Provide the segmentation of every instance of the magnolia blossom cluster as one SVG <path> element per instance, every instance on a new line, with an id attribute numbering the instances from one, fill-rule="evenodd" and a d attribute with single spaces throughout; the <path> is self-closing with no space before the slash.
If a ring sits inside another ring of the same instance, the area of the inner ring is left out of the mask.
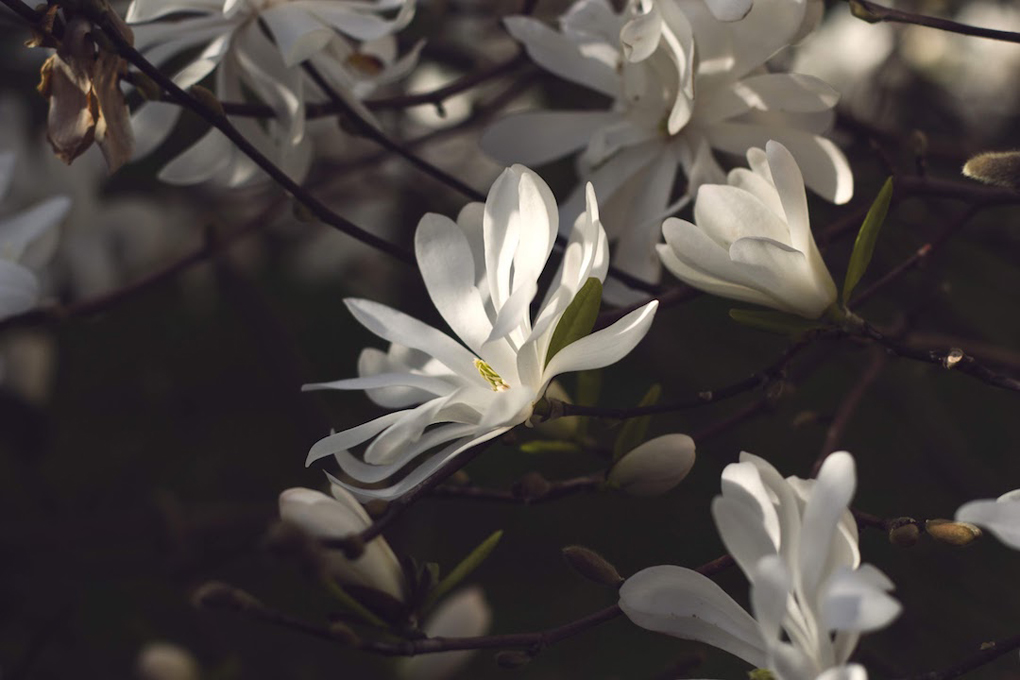
<path id="1" fill-rule="evenodd" d="M 540 164 L 580 151 L 577 168 L 583 182 L 591 182 L 602 198 L 608 222 L 616 227 L 608 236 L 616 243 L 615 266 L 650 283 L 659 280 L 660 264 L 655 252 L 661 221 L 688 203 L 701 184 L 724 182 L 725 175 L 712 150 L 739 155 L 772 139 L 783 143 L 805 168 L 809 187 L 828 200 L 844 204 L 853 194 L 853 177 L 843 153 L 822 135 L 831 125 L 838 94 L 821 80 L 810 76 L 768 72 L 764 65 L 770 57 L 811 30 L 818 19 L 821 3 L 798 0 L 757 0 L 754 5 L 693 0 L 634 0 L 619 14 L 604 0 L 578 0 L 560 20 L 560 32 L 530 17 L 508 17 L 506 27 L 542 68 L 612 99 L 608 111 L 582 110 L 520 113 L 493 124 L 481 142 L 500 161 Z M 584 198 L 580 186 L 563 205 L 564 214 L 576 213 Z M 686 182 L 676 201 L 676 179 L 681 170 Z M 628 299 L 618 286 L 606 291 L 618 299 Z"/>
<path id="2" fill-rule="evenodd" d="M 887 594 L 894 586 L 882 572 L 869 564 L 861 564 L 856 523 L 848 508 L 856 486 L 855 462 L 849 453 L 839 452 L 827 456 L 816 479 L 784 478 L 765 460 L 743 452 L 739 463 L 728 465 L 722 474 L 722 494 L 713 500 L 712 513 L 725 546 L 750 582 L 753 617 L 711 580 L 691 569 L 668 565 L 647 568 L 628 579 L 620 589 L 620 605 L 626 615 L 640 627 L 681 638 L 701 641 L 734 654 L 756 667 L 770 670 L 778 680 L 864 680 L 868 675 L 861 665 L 847 663 L 861 633 L 885 627 L 900 613 L 901 605 Z"/>
<path id="3" fill-rule="evenodd" d="M 401 57 L 393 34 L 408 24 L 414 15 L 414 0 L 375 0 L 368 2 L 341 0 L 133 0 L 126 17 L 134 31 L 136 47 L 157 66 L 203 45 L 201 52 L 172 78 L 179 87 L 187 88 L 213 76 L 213 93 L 223 102 L 243 102 L 249 92 L 276 114 L 264 126 L 254 119 L 238 118 L 231 121 L 246 138 L 293 177 L 301 179 L 308 170 L 312 150 L 306 134 L 305 103 L 328 101 L 328 94 L 309 76 L 312 71 L 363 120 L 375 121 L 360 101 L 381 85 L 402 78 L 415 66 L 420 45 Z M 159 176 L 165 181 L 182 185 L 210 181 L 236 187 L 256 177 L 257 166 L 232 145 L 224 135 L 213 128 L 165 167 Z M 180 112 L 179 106 L 149 101 L 132 117 L 137 140 L 136 157 L 149 153 L 167 138 Z"/>

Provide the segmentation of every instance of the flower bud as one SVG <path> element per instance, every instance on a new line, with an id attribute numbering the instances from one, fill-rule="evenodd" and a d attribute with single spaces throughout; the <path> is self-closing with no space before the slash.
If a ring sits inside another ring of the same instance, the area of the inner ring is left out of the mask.
<path id="1" fill-rule="evenodd" d="M 335 499 L 317 491 L 301 488 L 291 488 L 280 494 L 280 518 L 298 527 L 312 537 L 318 539 L 342 539 L 356 535 L 372 524 L 368 514 L 352 496 L 340 487 L 333 486 Z M 324 569 L 329 576 L 346 585 L 365 587 L 380 591 L 399 601 L 404 602 L 406 587 L 404 574 L 396 557 L 384 539 L 380 537 L 367 543 L 362 553 L 356 559 L 350 559 L 337 549 L 324 551 Z"/>
<path id="2" fill-rule="evenodd" d="M 917 522 L 913 518 L 905 517 L 901 517 L 891 521 L 889 526 L 888 535 L 890 543 L 899 547 L 911 547 L 917 544 L 920 536 L 920 529 Z"/>
<path id="3" fill-rule="evenodd" d="M 970 158 L 963 167 L 962 173 L 966 176 L 991 185 L 1014 189 L 1020 188 L 1020 151 L 998 151 L 982 153 Z"/>
<path id="4" fill-rule="evenodd" d="M 617 462 L 610 471 L 608 478 L 609 483 L 632 495 L 639 496 L 655 496 L 669 491 L 687 476 L 695 461 L 695 444 L 692 438 L 683 434 L 668 434 L 648 441 L 632 450 Z"/>
<path id="5" fill-rule="evenodd" d="M 545 496 L 551 489 L 551 485 L 549 481 L 539 473 L 535 472 L 529 472 L 522 477 L 518 482 L 513 485 L 513 494 L 519 498 L 526 499 L 536 499 Z"/>
<path id="6" fill-rule="evenodd" d="M 938 541 L 955 546 L 966 546 L 982 535 L 982 531 L 975 525 L 965 522 L 956 522 L 944 519 L 934 519 L 926 521 L 926 532 Z"/>
<path id="7" fill-rule="evenodd" d="M 600 585 L 619 586 L 623 579 L 615 567 L 599 554 L 592 550 L 583 546 L 573 545 L 562 548 L 562 553 L 569 565 L 583 577 Z"/>

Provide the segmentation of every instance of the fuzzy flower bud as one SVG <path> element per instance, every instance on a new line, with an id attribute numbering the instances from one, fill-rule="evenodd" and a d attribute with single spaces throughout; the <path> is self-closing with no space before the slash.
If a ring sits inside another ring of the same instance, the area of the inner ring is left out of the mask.
<path id="1" fill-rule="evenodd" d="M 632 450 L 616 463 L 610 471 L 608 479 L 611 484 L 632 495 L 639 496 L 653 496 L 665 493 L 681 482 L 691 470 L 695 461 L 695 444 L 693 438 L 683 434 L 668 434 L 648 441 Z"/>

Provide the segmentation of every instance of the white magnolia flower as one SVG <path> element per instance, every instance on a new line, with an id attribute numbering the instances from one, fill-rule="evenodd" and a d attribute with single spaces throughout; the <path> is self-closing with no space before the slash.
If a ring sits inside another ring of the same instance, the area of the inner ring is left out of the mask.
<path id="1" fill-rule="evenodd" d="M 253 95 L 274 110 L 277 116 L 264 127 L 254 119 L 238 118 L 231 121 L 252 143 L 294 177 L 302 178 L 310 162 L 311 146 L 305 138 L 305 100 L 325 101 L 325 96 L 312 82 L 300 65 L 309 62 L 348 104 L 369 121 L 375 120 L 359 102 L 379 85 L 396 80 L 412 70 L 421 45 L 399 59 L 393 35 L 413 18 L 415 0 L 133 0 L 125 19 L 133 25 L 136 47 L 158 66 L 183 52 L 205 45 L 204 49 L 172 79 L 185 90 L 215 71 L 214 94 L 223 101 L 241 102 Z M 251 180 L 258 168 L 214 128 L 162 170 L 160 179 L 181 185 L 212 180 L 233 187 Z M 179 114 L 180 106 L 150 101 L 132 118 L 137 143 L 136 158 L 149 153 L 167 137 Z M 186 13 L 185 18 L 168 18 L 176 13 Z"/>
<path id="2" fill-rule="evenodd" d="M 972 523 L 985 528 L 1010 547 L 1020 550 L 1020 488 L 1007 493 L 994 500 L 977 500 L 966 503 L 957 510 L 956 521 Z"/>
<path id="3" fill-rule="evenodd" d="M 177 645 L 167 642 L 152 642 L 145 645 L 139 653 L 136 666 L 137 676 L 142 680 L 200 680 L 200 667 L 193 655 L 187 650 Z"/>
<path id="4" fill-rule="evenodd" d="M 668 218 L 661 227 L 667 243 L 656 247 L 666 268 L 687 284 L 720 296 L 763 305 L 810 318 L 818 318 L 837 298 L 836 286 L 818 250 L 811 231 L 803 176 L 794 158 L 782 144 L 770 140 L 765 151 L 754 147 L 746 154 L 751 169 L 737 168 L 729 173 L 726 185 L 704 185 L 699 189 L 694 210 L 695 223 L 675 218 Z"/>
<path id="5" fill-rule="evenodd" d="M 624 455 L 621 459 L 614 464 L 608 475 L 609 483 L 632 495 L 639 496 L 656 496 L 671 490 L 687 476 L 695 463 L 695 442 L 689 435 L 675 433 L 657 437 L 643 443 Z"/>
<path id="6" fill-rule="evenodd" d="M 0 320 L 32 309 L 38 302 L 41 294 L 39 281 L 33 269 L 41 267 L 52 255 L 57 243 L 57 234 L 55 228 L 68 212 L 71 204 L 69 197 L 60 196 L 51 198 L 12 216 L 0 218 Z M 0 153 L 0 200 L 6 196 L 14 176 L 15 155 L 11 153 Z"/>
<path id="7" fill-rule="evenodd" d="M 723 171 L 710 150 L 741 155 L 773 138 L 785 144 L 805 168 L 810 188 L 828 200 L 844 204 L 853 194 L 852 174 L 843 153 L 821 134 L 831 126 L 838 94 L 823 82 L 810 76 L 766 72 L 763 63 L 800 34 L 804 25 L 812 20 L 802 0 L 758 0 L 744 19 L 729 24 L 716 19 L 702 0 L 645 0 L 631 3 L 623 14 L 615 14 L 606 0 L 578 0 L 560 20 L 560 33 L 529 17 L 510 17 L 504 23 L 542 68 L 613 99 L 607 111 L 540 111 L 512 115 L 491 126 L 482 139 L 483 147 L 500 160 L 539 165 L 580 150 L 578 173 L 596 187 L 609 223 L 620 229 L 608 235 L 617 244 L 614 265 L 647 281 L 658 281 L 661 269 L 654 251 L 661 220 L 683 207 L 701 183 L 723 181 Z M 683 195 L 670 205 L 678 169 L 687 177 Z M 577 189 L 563 208 L 567 214 L 580 208 L 582 193 Z"/>
<path id="8" fill-rule="evenodd" d="M 492 612 L 480 587 L 472 586 L 460 590 L 443 600 L 435 610 L 426 619 L 422 627 L 423 632 L 429 637 L 459 638 L 485 635 L 491 626 Z M 465 650 L 421 655 L 400 659 L 398 675 L 406 680 L 444 680 L 455 676 L 477 651 Z"/>
<path id="9" fill-rule="evenodd" d="M 620 590 L 620 606 L 633 622 L 644 628 L 678 637 L 702 641 L 738 656 L 754 666 L 771 670 L 779 680 L 866 679 L 864 668 L 847 664 L 861 633 L 883 627 L 896 617 L 902 607 L 886 593 L 894 586 L 876 567 L 860 564 L 856 523 L 848 509 L 856 484 L 854 460 L 846 451 L 828 455 L 816 480 L 783 477 L 765 460 L 743 452 L 739 463 L 726 466 L 722 476 L 722 494 L 712 502 L 713 515 L 724 544 L 750 582 L 753 617 L 708 578 L 692 570 L 670 565 L 647 568 L 627 580 Z"/>
<path id="10" fill-rule="evenodd" d="M 279 498 L 280 518 L 295 525 L 314 538 L 344 538 L 363 530 L 371 524 L 371 519 L 355 498 L 338 486 L 332 485 L 333 497 L 307 488 L 293 488 L 283 491 Z M 406 585 L 403 569 L 385 539 L 378 537 L 366 544 L 363 554 L 351 561 L 341 551 L 327 550 L 327 572 L 340 583 L 371 588 L 385 593 L 401 602 L 406 598 Z"/>
<path id="11" fill-rule="evenodd" d="M 382 482 L 430 451 L 436 453 L 398 482 L 384 489 L 348 488 L 361 498 L 395 498 L 420 483 L 451 458 L 526 421 L 552 379 L 561 373 L 605 367 L 622 359 L 646 335 L 658 303 L 652 301 L 609 326 L 578 340 L 549 356 L 550 341 L 561 317 L 588 278 L 604 279 L 608 268 L 608 249 L 593 190 L 589 186 L 586 211 L 577 218 L 559 272 L 533 320 L 530 311 L 540 276 L 553 249 L 559 218 L 552 192 L 537 174 L 520 165 L 504 170 L 490 189 L 486 204 L 471 203 L 462 210 L 456 222 L 444 216 L 429 213 L 420 221 L 415 238 L 416 256 L 427 289 L 437 309 L 463 343 L 392 308 L 362 299 L 345 300 L 354 317 L 369 330 L 392 343 L 387 353 L 370 347 L 362 352 L 358 364 L 359 378 L 307 386 L 313 389 L 363 390 L 380 406 L 399 410 L 319 441 L 309 452 L 308 463 L 334 454 L 342 470 L 360 483 Z M 371 440 L 361 461 L 347 450 Z"/>

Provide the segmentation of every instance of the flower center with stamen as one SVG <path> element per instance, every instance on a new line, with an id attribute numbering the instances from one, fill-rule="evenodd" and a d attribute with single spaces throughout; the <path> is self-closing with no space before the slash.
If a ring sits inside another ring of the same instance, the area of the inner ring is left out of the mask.
<path id="1" fill-rule="evenodd" d="M 474 364 L 482 378 L 490 384 L 492 390 L 498 392 L 508 391 L 510 387 L 492 367 L 480 359 L 475 359 Z"/>

